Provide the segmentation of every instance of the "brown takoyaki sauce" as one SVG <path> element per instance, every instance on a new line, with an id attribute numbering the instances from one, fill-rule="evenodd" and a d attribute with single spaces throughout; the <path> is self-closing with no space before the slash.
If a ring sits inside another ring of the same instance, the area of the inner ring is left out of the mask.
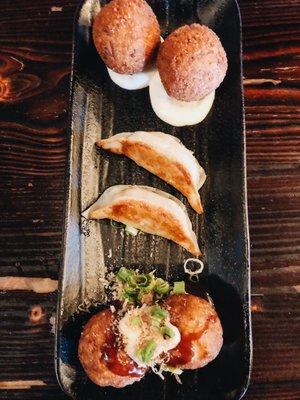
<path id="1" fill-rule="evenodd" d="M 193 341 L 198 340 L 205 332 L 209 327 L 210 322 L 216 321 L 216 315 L 211 315 L 207 320 L 204 327 L 200 331 L 191 333 L 184 335 L 182 335 L 181 340 L 177 347 L 170 352 L 170 360 L 168 361 L 168 365 L 175 367 L 186 364 L 190 362 L 193 356 Z"/>
<path id="2" fill-rule="evenodd" d="M 116 334 L 111 327 L 107 332 L 107 339 L 105 344 L 101 348 L 101 358 L 105 363 L 108 369 L 115 374 L 121 376 L 139 377 L 144 375 L 145 371 L 145 368 L 140 367 L 132 360 L 128 356 L 119 346 L 118 339 Z"/>

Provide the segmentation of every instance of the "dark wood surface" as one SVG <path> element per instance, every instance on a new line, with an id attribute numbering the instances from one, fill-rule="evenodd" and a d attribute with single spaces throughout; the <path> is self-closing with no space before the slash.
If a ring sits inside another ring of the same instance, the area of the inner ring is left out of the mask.
<path id="1" fill-rule="evenodd" d="M 54 339 L 52 328 L 56 305 L 56 285 L 61 247 L 65 171 L 68 139 L 66 130 L 68 107 L 73 15 L 78 1 L 56 0 L 27 1 L 23 0 L 2 0 L 0 22 L 0 128 L 1 132 L 0 153 L 1 220 L 0 245 L 0 399 L 65 399 L 56 382 L 53 364 L 53 349 Z M 253 380 L 245 399 L 300 400 L 300 126 L 300 0 L 240 0 L 243 23 L 244 45 L 244 75 L 247 131 L 248 191 L 252 267 L 252 306 L 254 346 Z"/>

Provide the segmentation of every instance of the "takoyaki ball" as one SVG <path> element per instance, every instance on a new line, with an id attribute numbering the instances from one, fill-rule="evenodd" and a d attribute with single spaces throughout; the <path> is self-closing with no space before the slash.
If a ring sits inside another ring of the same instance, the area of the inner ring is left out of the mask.
<path id="1" fill-rule="evenodd" d="M 170 313 L 170 322 L 179 329 L 181 336 L 181 340 L 177 347 L 169 352 L 170 358 L 168 365 L 183 369 L 195 369 L 203 367 L 217 357 L 223 343 L 223 330 L 218 316 L 215 310 L 211 304 L 202 298 L 188 294 L 172 295 L 164 302 L 164 305 Z"/>
<path id="2" fill-rule="evenodd" d="M 122 349 L 116 331 L 117 327 L 114 324 L 116 320 L 115 314 L 108 310 L 104 310 L 93 316 L 85 326 L 80 339 L 78 353 L 80 361 L 88 377 L 96 384 L 100 386 L 112 386 L 117 388 L 132 384 L 142 378 L 146 372 L 145 368 L 140 368 Z"/>

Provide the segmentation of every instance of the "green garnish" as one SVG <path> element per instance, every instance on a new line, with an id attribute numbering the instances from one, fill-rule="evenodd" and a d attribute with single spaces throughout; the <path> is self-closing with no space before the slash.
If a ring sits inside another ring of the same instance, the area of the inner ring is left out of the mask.
<path id="1" fill-rule="evenodd" d="M 131 320 L 133 326 L 140 326 L 141 324 L 141 320 L 140 316 L 136 316 L 132 318 L 132 322 Z"/>
<path id="2" fill-rule="evenodd" d="M 176 281 L 178 282 L 174 282 L 172 293 L 173 294 L 184 294 L 186 293 L 185 288 L 185 282 L 183 281 Z"/>
<path id="3" fill-rule="evenodd" d="M 154 288 L 154 291 L 160 295 L 164 295 L 168 294 L 170 290 L 170 286 L 168 282 L 163 280 L 162 278 L 157 278 L 156 281 Z"/>
<path id="4" fill-rule="evenodd" d="M 128 301 L 129 303 L 133 303 L 134 305 L 135 301 L 135 296 L 125 293 L 123 293 L 123 299 Z"/>
<path id="5" fill-rule="evenodd" d="M 128 285 L 129 284 L 125 284 L 124 289 L 124 293 L 131 296 L 135 296 L 138 292 L 138 288 L 133 287 Z"/>
<path id="6" fill-rule="evenodd" d="M 161 278 L 156 278 L 153 273 L 140 273 L 135 270 L 121 267 L 116 275 L 117 279 L 121 282 L 122 286 L 122 297 L 135 304 L 147 303 L 150 297 L 150 302 L 154 303 L 159 300 L 160 300 L 169 295 L 172 287 L 168 282 Z M 177 294 L 181 293 L 185 293 L 183 288 L 183 292 L 179 291 L 178 284 L 180 285 L 182 283 L 178 282 L 174 284 L 173 293 Z M 145 296 L 149 294 L 149 297 Z"/>
<path id="7" fill-rule="evenodd" d="M 159 319 L 159 320 L 167 318 L 169 315 L 168 311 L 156 305 L 151 307 L 151 311 L 150 312 L 152 317 Z"/>
<path id="8" fill-rule="evenodd" d="M 120 222 L 112 220 L 110 220 L 110 224 L 115 228 L 120 229 L 124 229 L 125 227 L 125 230 L 128 234 L 132 236 L 136 236 L 139 232 L 138 229 L 135 228 L 128 225 L 126 225 Z"/>
<path id="9" fill-rule="evenodd" d="M 143 363 L 148 363 L 151 359 L 154 353 L 156 346 L 156 344 L 154 340 L 152 339 L 147 342 L 147 343 L 144 347 L 138 350 L 138 356 Z"/>
<path id="10" fill-rule="evenodd" d="M 160 328 L 161 322 L 161 320 L 156 318 L 151 318 L 151 324 L 153 327 Z"/>
<path id="11" fill-rule="evenodd" d="M 139 232 L 138 229 L 135 228 L 127 225 L 125 226 L 125 230 L 129 235 L 133 236 L 137 236 L 138 232 Z"/>
<path id="12" fill-rule="evenodd" d="M 134 273 L 135 272 L 124 267 L 121 267 L 116 275 L 118 279 L 122 281 L 123 282 L 128 282 L 130 278 Z"/>
<path id="13" fill-rule="evenodd" d="M 153 285 L 152 280 L 153 282 L 153 277 L 149 274 L 135 274 L 130 277 L 129 282 L 132 286 L 136 286 L 143 289 L 145 291 L 149 290 L 150 291 L 152 289 Z"/>
<path id="14" fill-rule="evenodd" d="M 160 329 L 160 331 L 163 337 L 164 337 L 168 336 L 166 337 L 173 338 L 174 336 L 174 332 L 170 327 L 166 326 L 162 326 Z"/>

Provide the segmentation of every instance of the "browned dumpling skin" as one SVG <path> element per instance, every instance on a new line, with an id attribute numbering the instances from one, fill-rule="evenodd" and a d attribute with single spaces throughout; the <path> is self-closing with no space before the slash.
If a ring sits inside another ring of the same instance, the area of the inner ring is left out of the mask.
<path id="1" fill-rule="evenodd" d="M 201 213 L 203 212 L 200 196 L 198 191 L 205 181 L 206 177 L 205 172 L 196 159 L 191 151 L 186 148 L 178 139 L 171 135 L 166 134 L 162 132 L 149 132 L 139 131 L 137 132 L 124 132 L 113 136 L 107 139 L 102 139 L 96 143 L 98 146 L 117 154 L 123 154 L 135 161 L 138 164 L 167 182 L 178 190 L 187 197 L 189 202 L 196 212 Z"/>
<path id="2" fill-rule="evenodd" d="M 145 368 L 141 368 L 121 349 L 117 345 L 115 339 L 116 339 L 113 327 L 115 316 L 111 311 L 106 309 L 93 316 L 85 326 L 79 342 L 78 355 L 81 363 L 88 377 L 96 384 L 100 386 L 112 386 L 118 388 L 128 385 L 140 380 L 146 372 Z"/>
<path id="3" fill-rule="evenodd" d="M 168 95 L 178 100 L 189 102 L 200 100 L 216 89 L 220 85 L 224 78 L 227 70 L 227 59 L 225 51 L 217 35 L 211 29 L 206 26 L 198 24 L 192 24 L 180 27 L 170 34 L 161 45 L 158 53 L 157 62 L 158 71 L 163 85 Z"/>
<path id="4" fill-rule="evenodd" d="M 146 186 L 138 185 L 116 185 L 106 189 L 94 204 L 93 204 L 82 214 L 90 219 L 111 219 L 150 234 L 158 235 L 173 241 L 195 255 L 201 254 L 197 241 L 196 235 L 193 231 L 191 222 L 187 213 L 185 206 L 176 198 L 158 189 Z"/>
<path id="5" fill-rule="evenodd" d="M 131 74 L 143 71 L 146 66 L 154 57 L 160 43 L 160 29 L 157 19 L 150 6 L 143 0 L 113 0 L 102 8 L 96 17 L 93 26 L 93 37 L 96 48 L 101 57 L 107 66 L 114 71 L 121 74 Z"/>
<path id="6" fill-rule="evenodd" d="M 212 305 L 205 300 L 196 296 L 188 294 L 172 295 L 163 303 L 170 313 L 170 321 L 179 329 L 181 336 L 181 340 L 178 346 L 169 352 L 170 358 L 168 365 L 184 369 L 195 369 L 203 367 L 214 359 L 219 353 L 223 343 L 223 330 L 218 316 Z"/>

